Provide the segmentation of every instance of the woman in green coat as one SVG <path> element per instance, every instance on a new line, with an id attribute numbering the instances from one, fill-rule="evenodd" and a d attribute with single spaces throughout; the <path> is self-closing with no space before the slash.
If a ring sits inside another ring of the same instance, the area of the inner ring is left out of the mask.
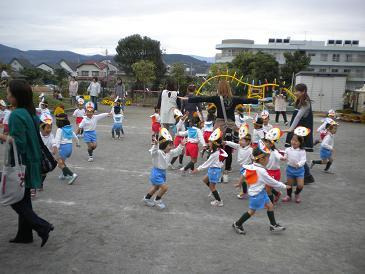
<path id="1" fill-rule="evenodd" d="M 41 184 L 40 164 L 41 158 L 40 146 L 37 132 L 39 125 L 35 113 L 32 90 L 29 84 L 22 80 L 13 80 L 9 82 L 7 100 L 16 108 L 11 114 L 9 120 L 9 134 L 11 137 L 11 142 L 15 142 L 17 146 L 19 156 L 26 167 L 25 178 L 25 193 L 23 199 L 11 206 L 17 213 L 19 217 L 18 228 L 18 232 L 15 238 L 9 241 L 12 243 L 29 243 L 33 242 L 33 231 L 34 229 L 42 240 L 41 246 L 44 246 L 48 239 L 50 231 L 54 229 L 53 225 L 41 218 L 33 211 L 30 192 L 30 189 L 39 188 Z M 6 136 L 1 136 L 1 139 L 6 140 Z"/>

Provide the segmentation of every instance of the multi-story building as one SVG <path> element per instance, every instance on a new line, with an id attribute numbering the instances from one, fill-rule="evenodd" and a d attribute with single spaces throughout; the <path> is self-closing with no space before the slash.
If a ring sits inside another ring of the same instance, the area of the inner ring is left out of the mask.
<path id="1" fill-rule="evenodd" d="M 365 47 L 359 47 L 359 40 L 338 40 L 318 41 L 307 41 L 291 40 L 290 38 L 282 39 L 269 38 L 268 44 L 255 44 L 253 40 L 239 39 L 231 39 L 223 40 L 221 44 L 216 45 L 216 49 L 223 52 L 216 54 L 216 63 L 230 62 L 240 53 L 246 51 L 255 53 L 261 51 L 273 55 L 281 66 L 285 63 L 284 52 L 302 51 L 312 58 L 308 70 L 318 72 L 345 73 L 347 76 L 346 88 L 351 89 L 355 89 L 363 86 L 365 79 Z"/>

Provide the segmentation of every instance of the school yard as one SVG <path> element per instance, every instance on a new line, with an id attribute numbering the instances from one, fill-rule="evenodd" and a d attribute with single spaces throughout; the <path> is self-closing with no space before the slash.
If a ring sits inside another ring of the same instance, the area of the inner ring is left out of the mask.
<path id="1" fill-rule="evenodd" d="M 288 229 L 284 233 L 270 234 L 266 212 L 261 211 L 246 223 L 247 235 L 237 235 L 230 226 L 247 208 L 248 202 L 236 199 L 232 180 L 238 178 L 238 167 L 234 160 L 235 171 L 230 174 L 231 183 L 218 186 L 224 202 L 224 208 L 211 208 L 207 187 L 200 181 L 205 172 L 194 176 L 181 177 L 178 171 L 168 171 L 169 190 L 165 200 L 169 208 L 162 211 L 144 206 L 141 201 L 150 185 L 148 179 L 152 161 L 148 151 L 150 147 L 150 122 L 148 116 L 154 111 L 149 108 L 128 107 L 124 124 L 126 136 L 123 141 L 110 140 L 111 118 L 104 119 L 98 126 L 99 148 L 95 151 L 94 163 L 88 163 L 85 144 L 79 149 L 75 148 L 68 165 L 81 177 L 71 186 L 58 180 L 59 169 L 48 176 L 44 192 L 39 194 L 33 204 L 37 213 L 54 224 L 55 228 L 46 246 L 40 249 L 40 239 L 35 235 L 35 243 L 27 245 L 15 245 L 7 242 L 16 234 L 17 215 L 8 207 L 0 207 L 0 273 L 8 274 L 13 273 L 220 273 L 365 273 L 365 187 L 364 183 L 365 171 L 365 125 L 342 122 L 335 139 L 337 154 L 333 167 L 336 173 L 332 175 L 323 173 L 317 165 L 312 172 L 316 179 L 315 183 L 304 188 L 301 204 L 278 204 L 275 211 L 277 221 Z M 318 147 L 316 152 L 308 154 L 309 159 L 318 158 Z M 0 146 L 0 158 L 4 147 Z"/>

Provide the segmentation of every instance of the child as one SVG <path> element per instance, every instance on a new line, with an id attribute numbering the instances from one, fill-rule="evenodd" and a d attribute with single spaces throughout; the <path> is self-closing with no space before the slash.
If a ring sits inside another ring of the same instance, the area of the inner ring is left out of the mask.
<path id="1" fill-rule="evenodd" d="M 263 120 L 263 130 L 265 134 L 270 131 L 273 127 L 270 123 L 269 125 L 269 112 L 267 110 L 263 110 L 261 113 L 261 117 Z"/>
<path id="2" fill-rule="evenodd" d="M 82 122 L 83 118 L 86 114 L 84 107 L 84 99 L 82 98 L 78 98 L 77 103 L 78 101 L 78 108 L 74 111 L 73 116 L 74 117 L 76 118 L 76 132 L 78 132 L 80 123 Z M 83 131 L 82 129 L 79 136 L 78 134 L 78 137 L 81 137 L 83 133 Z"/>
<path id="3" fill-rule="evenodd" d="M 328 111 L 328 117 L 327 117 L 321 121 L 323 122 L 319 128 L 318 126 L 317 132 L 319 133 L 319 137 L 316 138 L 314 142 L 314 145 L 316 145 L 321 142 L 326 135 L 327 135 L 327 131 L 329 126 L 334 120 L 336 116 L 336 114 L 334 110 L 332 109 Z"/>
<path id="4" fill-rule="evenodd" d="M 269 160 L 270 150 L 260 141 L 257 147 L 253 151 L 254 163 L 250 165 L 245 166 L 245 170 L 244 174 L 248 185 L 249 203 L 249 210 L 242 215 L 240 219 L 231 225 L 238 234 L 244 234 L 246 233 L 242 225 L 252 216 L 255 214 L 256 210 L 260 209 L 267 208 L 267 213 L 270 223 L 270 231 L 275 232 L 284 230 L 286 229 L 277 223 L 274 216 L 274 207 L 265 190 L 265 185 L 281 188 L 292 188 L 287 186 L 281 182 L 276 180 L 269 175 L 266 170 L 265 167 Z"/>
<path id="5" fill-rule="evenodd" d="M 222 171 L 221 170 L 223 165 L 222 161 L 227 155 L 224 150 L 220 149 L 222 142 L 222 138 L 223 134 L 218 127 L 212 134 L 209 139 L 209 146 L 211 150 L 210 156 L 209 156 L 208 160 L 197 168 L 193 170 L 193 173 L 197 173 L 203 169 L 208 168 L 208 172 L 206 176 L 204 176 L 203 181 L 209 188 L 215 200 L 210 203 L 213 206 L 223 207 L 223 203 L 217 190 L 216 189 L 216 184 L 220 182 L 221 176 Z"/>
<path id="6" fill-rule="evenodd" d="M 313 160 L 311 166 L 312 169 L 315 164 L 326 164 L 326 166 L 324 170 L 326 173 L 331 173 L 329 170 L 333 162 L 334 146 L 334 135 L 336 134 L 338 125 L 339 124 L 334 121 L 333 121 L 329 123 L 329 125 L 327 134 L 324 138 L 321 144 L 320 152 L 320 156 L 321 160 Z"/>
<path id="7" fill-rule="evenodd" d="M 187 111 L 184 116 L 179 109 L 175 109 L 174 112 L 174 116 L 176 123 L 176 130 L 177 134 L 175 135 L 174 142 L 174 147 L 177 148 L 181 143 L 184 138 L 184 136 L 180 136 L 178 132 L 182 132 L 186 131 L 185 125 L 185 121 L 187 118 L 189 113 Z M 177 159 L 178 157 L 179 159 L 179 164 L 178 168 L 184 167 L 183 166 L 184 149 L 180 155 L 173 158 L 172 159 L 170 165 L 169 163 L 169 168 L 174 169 L 175 169 L 173 165 Z"/>
<path id="8" fill-rule="evenodd" d="M 252 152 L 253 150 L 251 146 L 251 136 L 248 132 L 248 128 L 247 123 L 246 125 L 242 125 L 239 130 L 239 144 L 233 143 L 235 142 L 225 141 L 224 144 L 233 148 L 237 150 L 237 160 L 241 168 L 240 169 L 240 173 L 241 175 L 239 181 L 235 186 L 240 188 L 240 191 L 238 195 L 237 193 L 237 198 L 241 199 L 245 199 L 248 197 L 247 194 L 247 185 L 245 181 L 244 180 L 244 176 L 243 176 L 245 169 L 243 166 L 250 165 L 252 162 Z"/>
<path id="9" fill-rule="evenodd" d="M 256 148 L 260 140 L 264 138 L 265 136 L 265 134 L 263 128 L 263 120 L 262 118 L 257 116 L 253 124 L 254 126 L 253 134 L 252 139 L 252 147 L 255 148 Z"/>
<path id="10" fill-rule="evenodd" d="M 186 130 L 188 131 L 180 132 L 179 133 L 180 136 L 186 136 L 188 137 L 186 147 L 186 156 L 189 156 L 191 160 L 190 161 L 186 166 L 181 168 L 180 171 L 182 171 L 182 173 L 183 177 L 188 169 L 194 170 L 194 166 L 197 161 L 199 150 L 198 142 L 199 143 L 200 143 L 204 149 L 206 145 L 201 129 L 199 128 L 200 120 L 197 112 L 194 112 L 193 117 L 191 122 L 190 120 L 190 124 L 191 126 Z"/>
<path id="11" fill-rule="evenodd" d="M 160 119 L 159 110 L 156 106 L 154 109 L 154 114 L 149 117 L 151 117 L 152 135 L 152 144 L 154 143 L 153 139 L 158 139 L 159 132 L 161 128 Z"/>
<path id="12" fill-rule="evenodd" d="M 275 179 L 275 180 L 280 181 L 281 178 L 280 161 L 286 160 L 284 158 L 275 147 L 275 142 L 277 142 L 283 134 L 282 133 L 279 128 L 272 128 L 265 136 L 264 143 L 270 150 L 271 151 L 268 162 L 266 166 L 267 171 L 269 175 Z M 266 190 L 269 197 L 272 203 L 277 203 L 279 200 L 282 193 L 281 192 L 274 189 L 269 186 L 266 186 Z"/>
<path id="13" fill-rule="evenodd" d="M 42 97 L 42 101 L 39 103 L 39 107 L 37 109 L 36 107 L 36 112 L 39 117 L 40 117 L 40 115 L 44 114 L 44 113 L 48 115 L 51 115 L 51 113 L 48 108 L 48 102 L 43 98 L 45 97 Z"/>
<path id="14" fill-rule="evenodd" d="M 66 114 L 62 113 L 56 116 L 56 124 L 58 128 L 56 134 L 55 140 L 58 151 L 59 151 L 58 166 L 62 171 L 62 173 L 59 177 L 60 180 L 69 179 L 68 184 L 71 186 L 78 177 L 77 173 L 74 173 L 67 167 L 65 162 L 67 158 L 71 156 L 72 152 L 72 148 L 73 140 L 76 140 L 77 144 L 77 147 L 79 147 L 79 142 L 78 138 L 74 132 Z"/>
<path id="15" fill-rule="evenodd" d="M 235 109 L 236 112 L 235 117 L 235 123 L 237 128 L 239 129 L 242 125 L 246 124 L 247 120 L 252 118 L 245 115 L 244 114 L 245 109 L 243 105 L 242 104 L 238 104 Z"/>
<path id="16" fill-rule="evenodd" d="M 62 113 L 65 113 L 64 109 L 65 109 L 64 105 L 63 104 L 59 104 L 55 109 L 54 112 L 54 116 L 56 116 Z"/>
<path id="17" fill-rule="evenodd" d="M 3 124 L 3 134 L 8 135 L 9 133 L 9 119 L 11 114 L 12 108 L 11 104 L 10 106 L 9 104 L 3 112 L 4 116 L 3 117 L 2 126 Z"/>
<path id="18" fill-rule="evenodd" d="M 40 126 L 40 135 L 42 140 L 44 144 L 53 155 L 56 155 L 58 151 L 56 141 L 54 136 L 52 132 L 52 128 L 53 120 L 52 116 L 49 115 L 45 113 L 41 115 L 40 120 L 41 121 Z M 41 177 L 42 182 L 39 191 L 43 191 L 43 184 L 47 174 L 42 174 Z"/>
<path id="19" fill-rule="evenodd" d="M 92 162 L 93 160 L 93 152 L 97 147 L 97 141 L 96 128 L 98 121 L 106 117 L 110 116 L 110 114 L 108 113 L 104 113 L 96 115 L 94 115 L 95 110 L 94 109 L 94 105 L 92 102 L 88 102 L 85 106 L 86 110 L 86 115 L 82 121 L 79 126 L 78 133 L 79 135 L 82 129 L 84 130 L 84 140 L 87 145 L 88 149 L 88 162 Z"/>
<path id="20" fill-rule="evenodd" d="M 304 147 L 304 139 L 303 137 L 309 134 L 309 129 L 302 127 L 298 127 L 294 130 L 294 134 L 291 140 L 291 147 L 285 149 L 284 158 L 287 162 L 287 168 L 286 172 L 287 176 L 287 182 L 291 187 L 296 181 L 297 185 L 295 192 L 295 202 L 300 203 L 301 201 L 300 194 L 303 189 L 304 185 L 304 166 L 306 162 L 306 152 L 303 147 Z M 291 199 L 292 193 L 292 189 L 287 189 L 287 196 L 283 198 L 282 202 L 290 202 L 292 198 Z"/>
<path id="21" fill-rule="evenodd" d="M 151 207 L 156 206 L 160 209 L 164 209 L 166 206 L 161 199 L 163 195 L 167 192 L 168 188 L 166 181 L 166 171 L 167 167 L 170 162 L 171 158 L 177 156 L 181 154 L 183 150 L 183 146 L 185 145 L 185 140 L 182 140 L 181 144 L 177 148 L 173 149 L 173 143 L 172 138 L 167 129 L 161 127 L 160 133 L 160 137 L 158 141 L 155 139 L 152 147 L 150 150 L 152 157 L 153 168 L 152 168 L 150 176 L 150 181 L 152 185 L 147 194 L 143 199 L 143 201 L 146 205 Z M 151 200 L 152 196 L 159 190 L 154 200 L 155 201 Z"/>
<path id="22" fill-rule="evenodd" d="M 207 111 L 208 113 L 206 121 L 204 121 L 203 132 L 203 137 L 205 142 L 207 143 L 209 142 L 209 138 L 211 135 L 214 129 L 214 122 L 216 118 L 215 114 L 216 110 L 216 108 L 215 104 L 210 103 L 207 108 Z M 204 157 L 204 154 L 206 150 L 202 150 L 202 157 Z M 209 154 L 208 157 L 209 159 Z"/>
<path id="23" fill-rule="evenodd" d="M 124 137 L 124 132 L 122 124 L 123 120 L 123 116 L 124 117 L 120 106 L 116 105 L 117 106 L 114 106 L 112 115 L 113 117 L 113 121 L 114 121 L 112 129 L 112 138 L 115 139 L 115 133 L 117 137 L 119 140 L 121 136 L 120 134 L 121 132 L 123 136 L 121 137 Z"/>

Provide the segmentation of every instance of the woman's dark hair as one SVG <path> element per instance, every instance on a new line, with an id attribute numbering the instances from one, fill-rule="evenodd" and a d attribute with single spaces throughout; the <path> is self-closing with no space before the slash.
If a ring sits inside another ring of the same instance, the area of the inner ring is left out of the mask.
<path id="1" fill-rule="evenodd" d="M 56 124 L 58 128 L 63 128 L 65 126 L 70 125 L 70 120 L 69 122 L 67 114 L 63 113 L 59 113 L 61 114 L 56 115 Z"/>
<path id="2" fill-rule="evenodd" d="M 301 83 L 295 86 L 295 90 L 302 92 L 304 92 L 304 95 L 297 99 L 295 103 L 295 107 L 298 108 L 299 108 L 306 105 L 311 101 L 308 95 L 307 90 L 307 86 L 305 84 Z"/>
<path id="3" fill-rule="evenodd" d="M 36 113 L 33 101 L 33 93 L 31 87 L 26 81 L 22 80 L 11 80 L 8 87 L 11 94 L 16 100 L 17 108 L 25 108 L 31 115 L 35 115 Z"/>
<path id="4" fill-rule="evenodd" d="M 161 143 L 159 143 L 159 149 L 161 150 L 165 150 L 168 145 L 173 143 L 173 141 L 165 141 Z M 159 141 L 160 141 L 164 140 L 163 136 L 160 136 Z"/>
<path id="5" fill-rule="evenodd" d="M 177 87 L 176 89 L 176 82 L 172 79 L 168 79 L 166 85 L 166 90 L 171 91 L 176 91 Z"/>
<path id="6" fill-rule="evenodd" d="M 93 77 L 93 81 L 94 79 L 97 83 L 98 82 L 98 78 L 97 77 Z"/>
<path id="7" fill-rule="evenodd" d="M 300 144 L 300 149 L 304 149 L 304 137 L 294 134 L 292 138 L 296 137 L 298 140 Z"/>

